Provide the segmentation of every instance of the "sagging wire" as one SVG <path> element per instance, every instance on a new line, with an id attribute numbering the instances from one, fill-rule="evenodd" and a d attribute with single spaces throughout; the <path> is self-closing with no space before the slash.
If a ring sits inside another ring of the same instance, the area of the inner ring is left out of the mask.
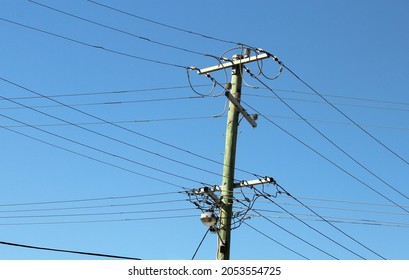
<path id="1" fill-rule="evenodd" d="M 202 97 L 206 97 L 210 96 L 213 92 L 216 86 L 216 81 L 214 78 L 207 74 L 206 75 L 212 82 L 212 86 L 209 92 L 205 93 L 201 93 L 196 90 L 191 81 L 190 72 L 191 71 L 195 71 L 200 72 L 200 69 L 194 66 L 189 66 L 191 67 L 186 67 L 186 72 L 189 85 L 193 92 L 198 95 Z"/>
<path id="2" fill-rule="evenodd" d="M 268 52 L 263 49 L 259 48 L 251 48 L 256 54 L 256 55 L 260 53 L 264 53 L 268 55 L 270 57 L 276 62 L 280 65 L 278 72 L 275 76 L 270 77 L 265 74 L 263 70 L 263 66 L 262 61 L 260 66 L 259 60 L 256 60 L 258 68 L 259 68 L 259 73 L 256 75 L 259 76 L 260 74 L 264 77 L 269 80 L 274 80 L 278 78 L 282 73 L 284 68 L 284 65 L 281 60 L 278 59 L 278 57 Z"/>
<path id="3" fill-rule="evenodd" d="M 296 198 L 292 195 L 283 187 L 276 182 L 275 183 L 276 189 L 280 194 L 284 194 L 290 197 L 312 212 L 315 215 L 332 227 L 350 239 L 377 256 L 384 260 L 387 260 L 384 257 L 368 247 L 339 228 L 334 225 L 329 221 Z M 301 222 L 305 225 L 318 233 L 336 244 L 355 255 L 362 259 L 366 259 L 365 258 L 336 241 L 328 236 L 324 234 L 320 231 L 314 228 L 296 216 L 292 213 L 282 207 L 275 202 L 264 192 L 263 193 L 256 189 L 256 191 L 262 195 L 268 200 L 272 203 L 277 206 L 281 209 L 285 211 L 285 212 Z"/>
<path id="4" fill-rule="evenodd" d="M 211 228 L 209 227 L 206 232 L 199 244 L 192 257 L 191 260 L 195 260 L 194 259 L 200 248 L 202 244 L 205 239 Z"/>

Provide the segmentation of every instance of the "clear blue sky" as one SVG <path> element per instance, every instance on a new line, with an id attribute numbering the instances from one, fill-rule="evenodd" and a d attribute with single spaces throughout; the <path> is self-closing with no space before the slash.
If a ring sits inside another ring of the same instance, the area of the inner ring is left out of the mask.
<path id="1" fill-rule="evenodd" d="M 231 56 L 240 52 L 235 45 L 186 33 L 111 10 L 84 0 L 66 1 L 37 0 L 42 4 L 137 36 L 121 33 L 21 0 L 2 0 L 0 27 L 2 38 L 0 57 L 0 126 L 1 152 L 0 241 L 36 246 L 134 257 L 145 259 L 190 259 L 206 231 L 199 219 L 200 213 L 181 191 L 221 182 L 226 116 L 211 117 L 222 113 L 226 101 L 218 86 L 208 98 L 200 98 L 189 88 L 185 70 L 181 66 L 205 67 L 215 65 L 218 61 L 203 54 Z M 270 87 L 294 110 L 346 153 L 341 152 L 297 116 L 258 81 L 246 75 L 242 98 L 249 113 L 260 112 L 258 127 L 254 129 L 244 120 L 240 123 L 236 167 L 249 172 L 236 171 L 236 180 L 254 180 L 253 174 L 272 177 L 290 193 L 352 238 L 387 259 L 408 259 L 409 209 L 409 149 L 409 81 L 408 3 L 404 1 L 260 1 L 254 4 L 248 1 L 120 1 L 98 0 L 98 2 L 147 19 L 183 29 L 268 50 L 351 119 L 346 118 L 326 103 L 285 69 L 277 80 L 271 81 L 260 75 L 259 79 Z M 300 256 L 265 237 L 261 232 L 309 259 L 359 259 L 380 259 L 375 254 L 324 222 L 294 200 L 282 195 L 271 199 L 314 229 L 309 228 L 266 199 L 259 198 L 252 208 L 289 232 L 250 211 L 246 223 L 260 232 L 244 224 L 232 232 L 231 259 L 303 259 Z M 93 257 L 5 246 L 1 246 L 0 259 L 89 259 Z M 195 259 L 215 259 L 216 235 L 208 234 Z M 192 81 L 200 92 L 208 91 L 209 80 L 192 72 Z M 264 64 L 264 74 L 274 77 L 279 65 L 270 61 Z M 197 54 L 150 42 L 141 38 L 201 53 Z M 225 83 L 225 74 L 221 72 L 213 75 L 218 82 Z M 383 146 L 352 124 L 351 120 L 358 124 Z M 158 63 L 123 55 L 119 53 L 162 62 Z M 63 37 L 58 37 L 26 27 L 40 29 Z M 274 186 L 265 186 L 266 192 L 275 193 Z M 243 190 L 246 196 L 251 197 L 250 190 Z M 257 64 L 250 66 L 257 73 Z M 361 164 L 353 162 L 345 153 Z M 37 98 L 41 95 L 53 98 Z"/>

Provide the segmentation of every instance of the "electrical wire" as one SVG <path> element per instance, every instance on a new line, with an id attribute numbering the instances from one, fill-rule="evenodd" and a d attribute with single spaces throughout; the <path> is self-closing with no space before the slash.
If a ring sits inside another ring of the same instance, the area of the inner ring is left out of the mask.
<path id="1" fill-rule="evenodd" d="M 278 187 L 283 190 L 283 192 L 287 195 L 292 198 L 314 214 L 315 215 L 321 219 L 333 228 L 342 234 L 361 246 L 374 254 L 384 260 L 387 260 L 383 256 L 368 247 L 344 231 L 337 227 L 320 215 L 315 211 L 306 205 L 286 191 L 283 187 L 278 184 L 277 185 Z M 297 218 L 297 217 L 286 210 L 273 201 L 273 200 L 266 196 L 264 196 L 267 200 L 271 202 L 277 206 L 281 209 L 285 211 L 295 218 Z M 261 194 L 263 193 L 261 192 L 255 188 L 255 191 L 259 192 Z"/>
<path id="2" fill-rule="evenodd" d="M 330 206 L 323 206 L 313 205 L 309 205 L 309 207 L 323 209 L 335 210 L 346 211 L 356 212 L 365 213 L 372 213 L 388 215 L 407 216 L 409 215 L 409 213 L 385 212 L 387 211 L 366 210 L 364 209 L 346 208 Z M 278 203 L 276 204 L 291 206 L 300 206 L 302 205 L 287 203 Z"/>
<path id="3" fill-rule="evenodd" d="M 323 215 L 323 217 L 333 223 L 342 223 L 346 224 L 365 225 L 377 226 L 398 227 L 409 227 L 409 223 L 405 223 L 390 221 L 377 220 L 365 218 L 358 218 L 342 217 Z M 261 212 L 283 214 L 288 214 L 284 211 L 271 210 L 263 209 L 258 209 L 254 209 Z M 309 218 L 298 218 L 304 221 L 314 221 L 323 222 L 323 220 L 316 218 L 315 219 Z M 270 218 L 289 219 L 296 219 L 290 216 L 279 216 L 275 215 Z M 292 213 L 298 216 L 315 217 L 316 216 L 312 214 L 300 213 Z M 256 217 L 258 216 L 249 214 L 248 217 Z"/>
<path id="4" fill-rule="evenodd" d="M 306 86 L 316 94 L 335 110 L 342 115 L 368 136 L 391 153 L 408 165 L 409 165 L 409 161 L 408 161 L 377 138 L 364 128 L 356 122 L 350 117 L 331 102 L 316 90 L 293 71 L 288 67 L 284 65 L 285 69 L 289 71 L 294 77 Z"/>
<path id="5" fill-rule="evenodd" d="M 244 224 L 260 234 L 277 244 L 290 251 L 303 258 L 304 259 L 309 260 L 309 258 L 292 249 L 278 241 L 270 236 L 269 236 L 248 223 L 244 221 L 243 220 L 243 224 Z"/>
<path id="6" fill-rule="evenodd" d="M 226 107 L 222 114 L 209 116 L 201 116 L 181 117 L 167 118 L 145 119 L 124 120 L 120 121 L 112 121 L 110 122 L 118 124 L 141 123 L 162 122 L 185 121 L 196 120 L 200 120 L 222 118 L 227 109 Z M 397 127 L 387 126 L 368 124 L 363 124 L 363 126 L 380 128 L 385 129 L 389 129 L 409 131 L 409 127 Z M 323 123 L 331 125 L 351 125 L 351 123 L 343 122 L 338 122 L 322 120 L 314 119 L 306 119 L 310 121 Z M 50 123 L 46 124 L 33 124 L 33 126 L 46 127 L 65 126 L 69 126 L 69 124 L 63 123 Z M 265 115 L 270 118 L 280 119 L 297 120 L 302 120 L 295 117 L 290 117 L 274 115 Z M 76 122 L 75 125 L 101 125 L 107 123 L 101 122 Z M 4 127 L 14 128 L 27 127 L 21 125 L 5 125 Z"/>
<path id="7" fill-rule="evenodd" d="M 155 213 L 174 212 L 194 210 L 197 208 L 176 208 L 174 209 L 161 209 L 149 210 L 131 211 L 111 212 L 89 213 L 79 213 L 65 214 L 31 215 L 26 215 L 4 216 L 0 216 L 0 219 L 25 219 L 46 218 L 52 218 L 71 217 L 75 217 L 98 216 L 104 216 L 119 215 L 138 214 Z"/>
<path id="8" fill-rule="evenodd" d="M 201 240 L 191 259 L 191 260 L 195 260 L 193 259 L 197 256 L 196 255 L 198 252 L 202 244 L 210 230 L 210 226 L 205 233 L 205 234 Z"/>
<path id="9" fill-rule="evenodd" d="M 38 105 L 30 106 L 30 108 L 56 108 L 69 106 L 70 107 L 90 106 L 113 105 L 123 105 L 139 103 L 163 102 L 176 101 L 189 100 L 200 99 L 204 97 L 196 96 L 186 96 L 184 97 L 168 97 L 164 98 L 146 99 L 139 100 L 117 101 L 110 101 L 98 102 L 84 103 L 80 103 L 61 105 Z M 17 106 L 19 107 L 0 107 L 0 110 L 10 110 L 22 109 L 26 108 L 23 106 Z M 9 99 L 12 100 L 14 99 Z"/>
<path id="10" fill-rule="evenodd" d="M 22 27 L 45 34 L 50 35 L 62 39 L 81 45 L 89 47 L 93 49 L 97 49 L 105 51 L 114 54 L 130 58 L 144 61 L 157 64 L 174 67 L 175 68 L 179 68 L 186 69 L 186 66 L 181 65 L 173 63 L 157 60 L 151 59 L 122 52 L 107 48 L 99 45 L 95 45 L 78 40 L 47 31 L 20 23 L 0 17 L 0 20 L 15 25 Z"/>
<path id="11" fill-rule="evenodd" d="M 267 84 L 262 81 L 255 75 L 245 66 L 243 66 L 248 74 L 262 84 L 267 88 L 288 108 L 301 119 L 310 127 L 315 131 L 322 137 L 330 143 L 337 149 L 354 162 L 374 177 L 394 191 L 409 200 L 409 197 L 392 185 L 376 174 L 371 170 L 346 151 L 346 150 L 342 148 L 327 136 L 310 122 L 306 119 L 299 113 L 290 105 L 286 102 L 271 88 Z"/>
<path id="12" fill-rule="evenodd" d="M 197 183 L 201 185 L 206 185 L 206 183 L 201 182 L 191 178 L 174 173 L 166 171 L 162 169 L 155 167 L 133 160 L 129 158 L 100 149 L 66 137 L 51 132 L 38 127 L 33 126 L 29 124 L 7 116 L 3 114 L 0 114 L 1 117 L 14 121 L 23 125 L 28 126 L 32 128 L 42 132 L 64 140 L 75 144 L 89 149 L 109 156 L 129 162 L 154 171 L 172 176 L 178 178 Z"/>
<path id="13" fill-rule="evenodd" d="M 49 208 L 24 209 L 6 210 L 0 210 L 0 213 L 16 213 L 37 212 L 52 211 L 52 212 L 56 211 L 77 210 L 91 209 L 110 208 L 126 207 L 133 206 L 142 206 L 140 205 L 147 206 L 160 204 L 164 204 L 184 202 L 189 201 L 186 199 L 173 199 L 175 200 L 155 201 L 132 203 L 111 204 L 105 205 L 80 206 L 67 207 Z"/>
<path id="14" fill-rule="evenodd" d="M 58 204 L 73 203 L 84 202 L 88 202 L 112 200 L 118 200 L 134 198 L 140 198 L 153 197 L 166 195 L 181 194 L 185 192 L 177 191 L 179 192 L 168 192 L 149 194 L 132 195 L 122 196 L 112 196 L 106 197 L 88 198 L 79 199 L 65 200 L 44 201 L 36 202 L 30 202 L 18 203 L 0 204 L 0 207 L 5 207 L 26 206 L 37 205 Z"/>
<path id="15" fill-rule="evenodd" d="M 128 257 L 115 255 L 96 253 L 86 252 L 80 251 L 68 250 L 45 247 L 42 247 L 23 244 L 0 241 L 1 245 L 31 249 L 49 251 L 65 253 L 76 254 L 92 256 L 98 257 L 111 258 L 117 259 L 136 260 L 141 260 L 140 258 Z"/>
<path id="16" fill-rule="evenodd" d="M 191 88 L 188 85 L 184 86 L 179 85 L 179 86 L 160 87 L 152 88 L 125 89 L 121 90 L 102 91 L 92 92 L 72 93 L 60 94 L 48 95 L 47 97 L 53 98 L 72 97 L 92 96 L 105 95 L 121 95 L 133 93 L 150 92 L 148 93 L 155 92 L 168 91 L 172 90 L 187 89 Z M 28 99 L 43 99 L 46 97 L 38 96 L 23 96 L 19 97 L 9 97 L 13 100 Z M 210 85 L 200 84 L 202 85 L 196 85 L 196 87 L 205 87 Z"/>
<path id="17" fill-rule="evenodd" d="M 330 257 L 334 259 L 339 260 L 338 258 L 320 248 L 307 241 L 301 237 L 297 235 L 286 229 L 270 219 L 266 217 L 255 209 L 252 209 L 250 210 L 254 212 L 264 219 L 283 230 L 284 231 L 296 238 L 312 247 Z"/>
<path id="18" fill-rule="evenodd" d="M 94 96 L 101 95 L 121 95 L 133 93 L 148 92 L 166 91 L 170 90 L 185 89 L 191 88 L 189 85 L 185 86 L 178 86 L 160 87 L 154 88 L 117 90 L 94 92 L 75 93 L 59 94 L 49 95 L 48 97 L 56 98 L 69 97 Z M 409 103 L 387 100 L 382 100 L 365 98 L 357 97 L 323 94 L 325 96 L 342 99 L 347 99 L 370 102 L 375 103 L 382 103 L 400 105 L 409 106 Z M 338 105 L 368 108 L 388 110 L 407 111 L 407 109 L 386 107 L 374 106 L 368 106 L 356 104 L 344 103 L 333 103 Z M 315 95 L 315 93 L 295 90 L 287 89 L 272 88 L 274 91 L 279 92 L 296 93 L 308 95 Z M 325 102 L 321 101 L 310 100 L 304 99 L 290 98 L 286 97 L 284 100 L 319 103 L 326 104 Z M 21 97 L 11 97 L 10 99 L 14 100 L 25 99 L 41 99 L 44 97 L 36 96 L 25 96 Z M 276 98 L 273 96 L 269 96 L 253 94 L 248 94 L 242 93 L 242 95 L 264 98 Z M 251 86 L 251 88 L 261 90 L 268 90 L 267 88 L 263 88 L 255 86 Z M 199 84 L 201 85 L 196 85 L 193 87 L 206 87 L 211 85 Z"/>
<path id="19" fill-rule="evenodd" d="M 341 247 L 361 259 L 365 260 L 365 258 L 357 253 L 348 248 L 332 238 L 320 231 L 313 227 L 296 216 L 281 206 L 276 203 L 266 195 L 263 195 L 263 192 L 259 191 L 258 189 L 254 188 L 255 192 L 258 192 L 260 196 L 261 196 L 268 200 L 277 206 L 291 216 L 299 221 L 312 230 L 329 240 L 335 244 Z M 352 237 L 351 237 L 339 229 L 337 228 L 340 231 L 344 233 L 344 234 L 352 239 Z"/>
<path id="20" fill-rule="evenodd" d="M 127 142 L 118 139 L 96 131 L 90 129 L 83 126 L 77 125 L 71 122 L 36 109 L 14 100 L 11 100 L 5 97 L 2 97 L 3 99 L 46 116 L 60 121 L 74 126 L 83 130 L 105 138 L 150 154 L 167 160 L 205 172 L 211 173 L 215 175 L 219 176 L 219 174 L 196 166 L 182 162 L 155 152 L 148 150 Z M 205 185 L 205 183 L 189 178 L 165 171 L 161 169 L 144 164 L 121 156 L 115 155 L 93 147 L 83 144 L 76 141 L 66 140 L 69 138 L 62 137 L 58 137 L 63 139 L 80 145 L 112 156 L 120 158 L 152 170 L 153 170 L 169 175 L 180 178 L 188 179 L 190 181 Z M 63 106 L 71 109 L 83 114 L 112 125 L 116 127 L 122 128 L 122 126 L 108 122 L 108 121 L 65 104 L 57 100 L 50 98 L 46 98 Z M 43 96 L 43 95 L 20 85 L 0 77 L 0 79 L 6 82 L 33 93 L 39 96 Z M 31 126 L 31 127 L 44 132 L 47 131 L 38 127 Z M 1 116 L 6 117 L 5 115 L 1 114 Z M 53 133 L 52 135 L 57 136 Z"/>
<path id="21" fill-rule="evenodd" d="M 405 212 L 409 213 L 409 211 L 390 198 L 363 181 L 344 168 L 309 145 L 276 123 L 256 109 L 244 101 L 240 101 L 258 114 L 258 116 L 262 117 L 268 122 L 304 146 L 334 166 L 338 169 L 358 182 L 367 188 L 371 190 L 390 202 L 400 208 Z"/>
<path id="22" fill-rule="evenodd" d="M 196 213 L 195 215 L 177 215 L 167 216 L 151 217 L 137 218 L 115 219 L 92 220 L 71 221 L 37 222 L 15 223 L 0 223 L 0 226 L 22 226 L 43 225 L 51 225 L 74 224 L 85 224 L 100 223 L 123 222 L 143 221 L 152 220 L 164 220 L 173 219 L 190 218 L 194 217 L 197 218 L 197 217 Z"/>
<path id="23" fill-rule="evenodd" d="M 350 201 L 331 199 L 318 198 L 306 197 L 297 197 L 300 199 L 306 200 L 321 201 L 335 203 L 353 204 L 368 205 L 376 206 L 389 207 L 398 207 L 395 205 L 379 203 L 368 202 L 358 201 Z M 409 208 L 409 205 L 407 205 L 405 206 L 402 207 Z"/>
<path id="24" fill-rule="evenodd" d="M 106 161 L 100 160 L 94 157 L 89 156 L 72 150 L 40 139 L 21 132 L 2 126 L 0 126 L 0 128 L 1 128 L 14 133 L 28 138 L 39 142 L 53 147 L 73 154 L 80 156 L 105 165 L 116 168 L 120 170 L 124 171 L 143 177 L 159 182 L 173 186 L 178 188 L 185 189 L 183 186 L 176 184 L 151 176 L 137 172 L 133 170 L 128 169 L 115 164 L 110 163 Z M 30 125 L 23 123 L 23 125 L 27 126 L 31 126 Z"/>
<path id="25" fill-rule="evenodd" d="M 209 158 L 187 150 L 154 138 L 125 127 L 94 115 L 81 110 L 74 107 L 71 107 L 55 99 L 42 94 L 33 90 L 11 81 L 4 78 L 0 76 L 0 80 L 10 84 L 41 97 L 45 98 L 58 104 L 66 107 L 77 112 L 92 118 L 133 134 L 155 142 L 172 148 L 186 153 L 205 160 L 224 166 L 224 164 Z M 3 99 L 37 112 L 41 114 L 46 115 L 52 118 L 57 119 L 65 123 L 70 124 L 75 126 L 75 124 L 43 112 L 30 107 L 11 99 L 3 97 Z M 99 135 L 99 133 L 101 137 L 103 134 L 93 131 L 82 126 L 77 126 L 77 127 Z M 116 141 L 131 147 L 138 147 L 134 145 L 120 140 L 119 140 Z M 246 171 L 242 169 L 236 168 L 236 170 L 253 175 L 253 172 Z M 153 152 L 156 156 L 162 157 L 166 158 L 164 156 L 157 153 Z M 114 138 L 106 135 L 102 137 L 104 137 L 113 140 Z M 176 160 L 168 158 L 168 160 L 177 162 Z M 215 175 L 217 175 L 214 172 L 207 170 Z M 147 152 L 149 150 L 143 149 Z M 221 176 L 218 173 L 217 176 Z M 140 147 L 137 149 L 141 149 Z M 186 165 L 186 163 L 183 164 Z M 216 82 L 216 81 L 212 78 Z"/>
<path id="26" fill-rule="evenodd" d="M 208 39 L 231 44 L 241 45 L 241 43 L 225 40 L 207 35 L 192 31 L 191 31 L 166 24 L 146 18 L 115 8 L 114 7 L 99 3 L 95 1 L 89 0 L 87 1 L 91 3 L 92 3 L 111 10 L 127 15 L 132 17 L 164 27 L 193 35 L 199 36 Z"/>
<path id="27" fill-rule="evenodd" d="M 358 104 L 345 103 L 333 102 L 334 105 L 338 105 L 352 107 L 360 108 L 375 109 L 385 110 L 392 111 L 409 112 L 409 109 L 399 108 L 384 107 L 378 106 L 373 106 Z M 326 102 L 314 100 L 301 99 L 299 98 L 281 97 L 281 99 L 285 100 L 301 102 L 309 103 L 322 104 L 327 104 Z M 273 96 L 258 95 L 252 94 L 242 94 L 245 95 L 254 97 L 265 98 L 274 98 L 278 99 L 277 97 Z M 275 91 L 277 90 L 272 89 Z"/>
<path id="28" fill-rule="evenodd" d="M 196 51 L 168 44 L 153 40 L 144 36 L 139 35 L 118 29 L 104 24 L 75 15 L 58 9 L 32 0 L 27 0 L 30 2 L 37 5 L 48 9 L 68 16 L 87 22 L 98 26 L 101 27 L 123 34 L 151 43 L 166 47 L 171 48 L 190 53 L 200 55 L 204 55 L 203 53 Z"/>

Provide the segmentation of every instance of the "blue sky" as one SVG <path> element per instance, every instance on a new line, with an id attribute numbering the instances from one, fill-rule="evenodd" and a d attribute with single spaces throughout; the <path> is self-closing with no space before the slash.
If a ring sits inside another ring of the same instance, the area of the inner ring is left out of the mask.
<path id="1" fill-rule="evenodd" d="M 201 98 L 189 87 L 185 66 L 202 68 L 217 64 L 217 60 L 204 54 L 231 56 L 241 52 L 237 45 L 209 39 L 142 20 L 84 0 L 66 1 L 37 0 L 42 4 L 121 31 L 106 28 L 49 9 L 29 1 L 1 0 L 0 27 L 3 38 L 1 46 L 0 87 L 1 160 L 0 241 L 43 247 L 152 259 L 190 259 L 207 229 L 199 221 L 200 212 L 189 200 L 185 190 L 221 183 L 226 114 L 222 115 L 226 100 L 219 86 L 210 96 Z M 361 259 L 408 259 L 409 181 L 408 68 L 407 1 L 260 1 L 255 4 L 244 1 L 122 1 L 98 0 L 97 2 L 157 22 L 221 39 L 268 50 L 340 111 L 334 109 L 286 69 L 273 82 L 260 75 L 258 80 L 244 74 L 243 105 L 249 113 L 259 113 L 258 127 L 254 129 L 244 120 L 240 122 L 235 176 L 236 180 L 255 180 L 255 175 L 272 177 L 294 197 L 336 226 L 332 227 L 294 200 L 282 194 L 270 200 L 258 198 L 243 224 L 232 232 L 231 259 L 304 259 Z M 94 257 L 13 247 L 1 246 L 0 259 L 90 259 Z M 214 259 L 216 252 L 216 234 L 208 234 L 195 259 Z M 191 71 L 192 82 L 200 93 L 208 93 L 210 80 Z M 274 76 L 280 67 L 271 60 L 264 63 L 263 71 L 268 76 Z M 275 93 L 322 134 L 316 132 L 278 99 Z M 226 83 L 225 72 L 219 71 L 213 77 L 221 84 Z M 275 194 L 275 187 L 265 185 L 266 193 Z M 257 64 L 247 65 L 255 74 L 258 70 Z M 323 134 L 340 148 L 342 152 L 326 140 Z M 252 197 L 251 190 L 245 189 L 244 196 Z M 237 199 L 243 199 L 242 193 L 236 193 Z"/>

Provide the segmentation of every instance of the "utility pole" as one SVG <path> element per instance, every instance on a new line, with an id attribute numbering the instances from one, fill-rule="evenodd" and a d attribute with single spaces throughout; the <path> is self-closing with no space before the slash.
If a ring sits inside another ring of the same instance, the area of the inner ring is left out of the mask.
<path id="1" fill-rule="evenodd" d="M 223 175 L 220 200 L 218 204 L 220 208 L 219 215 L 218 242 L 217 247 L 217 260 L 230 260 L 230 254 L 231 230 L 231 225 L 233 210 L 233 192 L 235 185 L 234 180 L 237 139 L 238 121 L 240 112 L 252 126 L 256 128 L 256 123 L 244 109 L 240 105 L 242 82 L 243 64 L 267 58 L 270 57 L 266 54 L 262 54 L 251 57 L 239 55 L 234 55 L 232 61 L 203 69 L 197 71 L 200 74 L 205 74 L 227 68 L 232 68 L 231 83 L 226 88 L 226 96 L 230 101 L 227 120 L 224 160 Z"/>
<path id="2" fill-rule="evenodd" d="M 228 112 L 226 131 L 225 148 L 223 174 L 221 196 L 220 217 L 219 215 L 220 223 L 218 238 L 218 245 L 217 260 L 226 260 L 230 259 L 231 222 L 233 201 L 234 180 L 237 139 L 238 123 L 239 111 L 230 101 Z M 241 95 L 242 78 L 241 75 L 243 67 L 241 63 L 232 67 L 231 88 L 231 94 L 236 100 L 240 101 Z M 237 55 L 233 57 L 233 61 L 243 58 Z"/>

